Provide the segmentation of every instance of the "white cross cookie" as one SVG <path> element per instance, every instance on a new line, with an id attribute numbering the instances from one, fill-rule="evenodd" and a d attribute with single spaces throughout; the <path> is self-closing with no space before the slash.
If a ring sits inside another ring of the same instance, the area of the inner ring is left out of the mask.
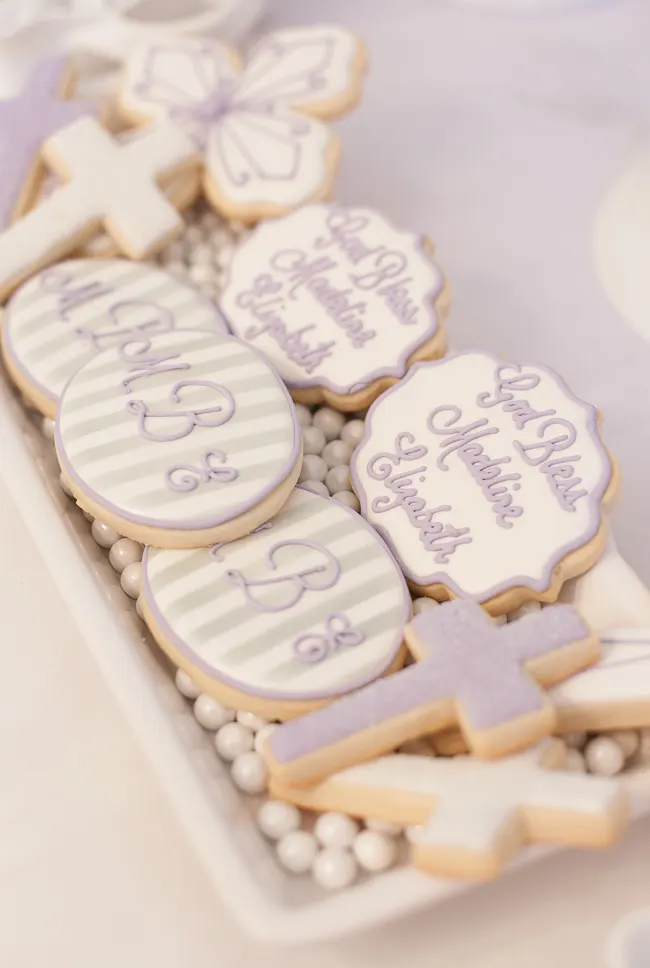
<path id="1" fill-rule="evenodd" d="M 123 253 L 133 259 L 146 259 L 182 230 L 183 221 L 158 184 L 198 165 L 196 149 L 190 137 L 172 124 L 162 123 L 148 130 L 142 137 L 127 144 L 119 144 L 92 117 L 84 117 L 57 132 L 43 144 L 43 156 L 46 163 L 68 183 L 41 204 L 0 234 L 0 297 L 6 296 L 19 284 L 39 269 L 63 258 L 86 242 L 103 227 L 115 240 Z"/>
<path id="2" fill-rule="evenodd" d="M 558 740 L 546 740 L 526 752 L 492 762 L 483 762 L 470 757 L 441 758 L 396 754 L 343 770 L 311 789 L 293 788 L 271 779 L 272 795 L 315 810 L 342 810 L 353 815 L 423 825 L 413 847 L 413 861 L 418 868 L 432 874 L 478 879 L 493 878 L 525 844 L 542 842 L 580 846 L 606 846 L 615 840 L 625 825 L 628 807 L 626 792 L 617 780 L 559 771 L 565 760 L 565 746 Z"/>

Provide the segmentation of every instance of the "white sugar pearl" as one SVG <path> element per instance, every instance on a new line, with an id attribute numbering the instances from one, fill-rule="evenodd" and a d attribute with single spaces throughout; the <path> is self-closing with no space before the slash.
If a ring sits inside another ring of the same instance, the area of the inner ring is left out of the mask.
<path id="1" fill-rule="evenodd" d="M 140 544 L 129 538 L 123 537 L 118 540 L 111 548 L 109 554 L 109 560 L 114 569 L 120 574 L 129 565 L 135 562 L 141 561 L 142 555 L 142 548 Z"/>
<path id="2" fill-rule="evenodd" d="M 370 818 L 366 820 L 366 827 L 370 830 L 374 831 L 385 836 L 396 837 L 402 833 L 403 829 L 403 825 L 392 821 Z"/>
<path id="3" fill-rule="evenodd" d="M 562 739 L 568 747 L 576 749 L 582 749 L 585 745 L 587 741 L 587 732 L 570 732 L 562 735 Z"/>
<path id="4" fill-rule="evenodd" d="M 253 795 L 258 795 L 266 789 L 268 784 L 268 773 L 266 765 L 260 753 L 253 751 L 249 751 L 236 757 L 231 768 L 231 777 L 236 786 L 244 792 Z"/>
<path id="5" fill-rule="evenodd" d="M 307 427 L 311 425 L 312 421 L 312 414 L 308 407 L 299 403 L 295 405 L 296 415 L 301 427 Z"/>
<path id="6" fill-rule="evenodd" d="M 415 598 L 413 602 L 413 614 L 416 615 L 420 614 L 424 611 L 434 609 L 439 607 L 439 603 L 434 599 L 426 597 Z"/>
<path id="7" fill-rule="evenodd" d="M 212 249 L 210 245 L 203 242 L 195 246 L 189 254 L 189 262 L 194 265 L 211 265 L 213 256 Z"/>
<path id="8" fill-rule="evenodd" d="M 220 218 L 216 213 L 209 209 L 205 209 L 199 213 L 199 220 L 204 229 L 211 230 L 216 228 L 220 228 L 223 224 Z"/>
<path id="9" fill-rule="evenodd" d="M 61 488 L 66 496 L 72 499 L 73 494 L 69 487 L 65 478 L 63 474 L 60 474 L 59 480 Z"/>
<path id="10" fill-rule="evenodd" d="M 312 868 L 313 877 L 319 885 L 329 890 L 340 890 L 353 883 L 357 875 L 357 863 L 351 851 L 336 847 L 328 847 L 320 852 L 313 861 Z"/>
<path id="11" fill-rule="evenodd" d="M 192 265 L 189 270 L 189 275 L 192 281 L 201 286 L 213 283 L 215 274 L 211 265 L 198 264 L 200 265 Z"/>
<path id="12" fill-rule="evenodd" d="M 184 251 L 183 243 L 179 241 L 174 241 L 167 246 L 162 253 L 162 257 L 166 264 L 169 262 L 182 262 Z"/>
<path id="13" fill-rule="evenodd" d="M 217 753 L 224 759 L 228 761 L 233 761 L 242 754 L 253 749 L 253 732 L 236 722 L 228 722 L 216 732 L 214 740 Z"/>
<path id="14" fill-rule="evenodd" d="M 51 441 L 55 440 L 54 439 L 55 425 L 55 421 L 51 418 L 47 417 L 43 417 L 41 424 L 42 433 L 45 438 Z"/>
<path id="15" fill-rule="evenodd" d="M 326 471 L 325 482 L 331 494 L 343 491 L 350 491 L 350 478 L 349 465 L 345 464 L 336 465 L 327 471 L 327 465 L 324 459 L 320 458 L 325 466 Z"/>
<path id="16" fill-rule="evenodd" d="M 120 538 L 120 534 L 108 525 L 100 521 L 99 519 L 95 519 L 91 528 L 92 535 L 97 544 L 104 548 L 110 549 Z"/>
<path id="17" fill-rule="evenodd" d="M 140 561 L 136 561 L 126 566 L 121 573 L 120 582 L 122 589 L 127 595 L 133 599 L 137 599 L 140 594 L 141 588 L 141 577 L 142 565 Z"/>
<path id="18" fill-rule="evenodd" d="M 235 712 L 225 706 L 221 702 L 206 694 L 201 694 L 196 699 L 193 709 L 194 715 L 198 722 L 207 729 L 216 730 L 234 720 L 235 716 Z"/>
<path id="19" fill-rule="evenodd" d="M 620 730 L 609 733 L 609 737 L 617 743 L 621 750 L 626 760 L 633 756 L 639 747 L 639 734 L 633 730 Z"/>
<path id="20" fill-rule="evenodd" d="M 340 435 L 340 439 L 350 444 L 355 447 L 360 443 L 364 435 L 365 427 L 364 421 L 360 419 L 354 419 L 346 422 L 341 431 Z"/>
<path id="21" fill-rule="evenodd" d="M 318 844 L 315 837 L 306 831 L 294 830 L 282 837 L 277 844 L 277 854 L 280 861 L 285 868 L 294 873 L 304 873 L 310 869 L 318 852 Z"/>
<path id="22" fill-rule="evenodd" d="M 376 831 L 364 830 L 357 835 L 353 844 L 353 852 L 361 868 L 369 872 L 378 872 L 388 869 L 395 861 L 397 854 L 397 846 L 394 840 Z"/>
<path id="23" fill-rule="evenodd" d="M 604 776 L 615 776 L 624 768 L 624 756 L 620 747 L 614 740 L 606 736 L 599 736 L 589 741 L 585 749 L 584 755 L 589 772 Z"/>
<path id="24" fill-rule="evenodd" d="M 319 428 L 311 426 L 302 427 L 303 445 L 304 454 L 311 454 L 320 455 L 326 445 L 324 434 Z"/>
<path id="25" fill-rule="evenodd" d="M 530 614 L 541 611 L 541 603 L 538 601 L 530 601 L 525 603 L 511 613 L 509 613 L 507 617 L 508 621 L 515 621 Z"/>
<path id="26" fill-rule="evenodd" d="M 281 801 L 268 800 L 260 808 L 257 818 L 258 825 L 264 834 L 271 840 L 279 840 L 300 827 L 300 812 L 295 805 Z"/>
<path id="27" fill-rule="evenodd" d="M 340 413 L 328 407 L 321 407 L 315 413 L 313 417 L 313 425 L 321 429 L 324 434 L 327 441 L 331 441 L 338 438 L 345 423 L 345 417 Z"/>
<path id="28" fill-rule="evenodd" d="M 194 682 L 185 670 L 179 668 L 176 673 L 175 680 L 176 686 L 181 694 L 190 699 L 197 699 L 201 693 L 200 689 Z"/>
<path id="29" fill-rule="evenodd" d="M 255 732 L 257 732 L 268 724 L 268 720 L 254 713 L 241 710 L 236 713 L 236 721 Z"/>
<path id="30" fill-rule="evenodd" d="M 300 483 L 309 480 L 325 481 L 328 470 L 327 464 L 320 455 L 312 454 L 306 454 L 303 458 L 302 466 L 299 478 Z"/>
<path id="31" fill-rule="evenodd" d="M 350 491 L 340 491 L 332 494 L 332 498 L 338 502 L 350 508 L 358 513 L 360 509 L 359 501 L 356 495 Z"/>
<path id="32" fill-rule="evenodd" d="M 314 480 L 307 480 L 301 483 L 302 488 L 324 496 L 329 497 L 329 492 L 326 486 L 322 481 Z"/>
<path id="33" fill-rule="evenodd" d="M 203 241 L 203 233 L 199 225 L 194 224 L 186 227 L 183 236 L 183 241 L 186 251 Z"/>
<path id="34" fill-rule="evenodd" d="M 165 263 L 165 268 L 167 272 L 178 278 L 182 279 L 188 275 L 188 268 L 182 261 L 171 260 Z"/>
<path id="35" fill-rule="evenodd" d="M 571 772 L 586 772 L 587 766 L 584 758 L 578 749 L 568 749 L 567 751 L 564 769 Z"/>
<path id="36" fill-rule="evenodd" d="M 342 440 L 332 440 L 321 449 L 322 456 L 330 468 L 349 463 L 353 448 L 352 445 Z"/>
<path id="37" fill-rule="evenodd" d="M 350 817 L 342 813 L 326 812 L 319 816 L 314 826 L 314 834 L 320 843 L 325 847 L 347 847 L 351 845 L 358 830 L 358 823 Z"/>
<path id="38" fill-rule="evenodd" d="M 265 743 L 272 732 L 276 728 L 277 724 L 274 723 L 270 723 L 263 727 L 255 734 L 254 743 L 254 748 L 257 752 L 261 752 Z"/>

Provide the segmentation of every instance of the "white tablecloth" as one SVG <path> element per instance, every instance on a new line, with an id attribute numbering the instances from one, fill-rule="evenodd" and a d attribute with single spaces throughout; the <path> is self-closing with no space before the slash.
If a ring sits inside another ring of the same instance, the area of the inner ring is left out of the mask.
<path id="1" fill-rule="evenodd" d="M 602 193 L 646 131 L 650 114 L 649 8 L 645 0 L 604 4 L 592 13 L 517 18 L 450 8 L 430 0 L 289 0 L 272 5 L 271 24 L 340 20 L 366 35 L 373 59 L 363 105 L 339 127 L 346 148 L 338 197 L 380 207 L 401 224 L 430 232 L 456 292 L 450 330 L 454 344 L 485 346 L 507 355 L 550 363 L 562 370 L 571 385 L 605 411 L 608 441 L 622 463 L 626 486 L 615 528 L 623 554 L 650 580 L 644 495 L 648 475 L 650 346 L 621 323 L 600 288 L 590 256 L 590 226 Z M 0 484 L 0 598 L 4 663 L 0 686 L 0 965 L 10 968 L 178 968 L 249 968 L 263 961 L 289 968 L 305 965 L 305 952 L 273 953 L 245 936 L 226 916 L 189 848 L 134 738 L 86 651 L 6 493 Z M 405 962 L 421 968 L 602 968 L 605 936 L 620 915 L 650 902 L 650 821 L 636 825 L 616 848 L 601 854 L 564 854 L 401 924 L 308 951 L 312 968 L 381 968 Z"/>

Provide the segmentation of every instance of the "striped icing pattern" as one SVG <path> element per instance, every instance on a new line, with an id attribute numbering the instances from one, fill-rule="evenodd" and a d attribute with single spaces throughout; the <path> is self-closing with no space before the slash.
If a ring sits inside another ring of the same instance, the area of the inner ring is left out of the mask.
<path id="1" fill-rule="evenodd" d="M 62 263 L 37 274 L 17 291 L 8 304 L 4 323 L 6 348 L 11 360 L 24 374 L 28 381 L 53 401 L 57 401 L 67 381 L 89 357 L 120 342 L 129 326 L 147 326 L 149 333 L 188 328 L 218 332 L 228 332 L 218 308 L 195 288 L 152 266 L 116 259 L 107 260 L 81 259 Z"/>
<path id="2" fill-rule="evenodd" d="M 286 505 L 265 529 L 234 542 L 211 550 L 173 551 L 148 548 L 143 566 L 143 593 L 161 631 L 197 667 L 247 693 L 290 700 L 334 696 L 376 678 L 390 665 L 400 647 L 403 627 L 410 614 L 410 602 L 401 573 L 378 535 L 355 513 L 333 501 L 297 487 Z M 321 636 L 329 615 L 345 615 L 350 626 L 362 634 L 361 643 L 341 646 L 319 662 L 303 662 L 295 657 L 294 644 L 301 636 Z M 332 556 L 319 578 L 326 585 L 333 558 L 341 570 L 331 587 L 305 590 L 297 602 L 279 610 L 293 595 L 294 587 L 286 577 L 324 562 L 321 546 Z M 241 586 L 231 579 L 233 571 L 252 582 L 271 578 L 275 584 L 255 586 L 255 599 L 263 608 L 251 603 Z M 269 564 L 269 555 L 275 547 L 275 568 Z"/>
<path id="3" fill-rule="evenodd" d="M 62 396 L 57 423 L 57 449 L 64 470 L 90 498 L 127 520 L 163 528 L 209 528 L 229 520 L 258 503 L 287 478 L 299 456 L 299 432 L 294 409 L 282 383 L 265 360 L 232 337 L 189 331 L 168 333 L 151 339 L 144 357 L 166 359 L 157 372 L 141 375 L 128 384 L 129 392 L 125 392 L 123 382 L 133 376 L 133 362 L 125 362 L 120 349 L 107 350 L 94 356 L 75 374 Z M 199 481 L 192 491 L 173 490 L 165 478 L 177 466 L 200 467 L 203 454 L 217 450 L 224 455 L 222 465 L 236 471 L 236 479 Z M 188 413 L 209 409 L 209 419 L 228 410 L 227 392 L 235 403 L 232 417 L 218 426 L 193 425 L 187 433 Z M 128 409 L 135 402 L 147 408 L 150 415 L 145 426 L 154 440 L 139 433 L 138 416 Z M 175 386 L 184 384 L 176 401 L 172 400 Z"/>

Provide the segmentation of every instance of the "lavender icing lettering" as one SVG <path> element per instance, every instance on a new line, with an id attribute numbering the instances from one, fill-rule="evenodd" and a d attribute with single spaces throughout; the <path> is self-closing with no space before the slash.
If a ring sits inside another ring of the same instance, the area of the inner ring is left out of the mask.
<path id="1" fill-rule="evenodd" d="M 214 428 L 221 426 L 231 419 L 235 411 L 235 403 L 231 393 L 222 385 L 206 380 L 186 380 L 175 383 L 169 392 L 168 397 L 171 403 L 181 403 L 181 391 L 188 386 L 209 388 L 225 398 L 225 405 L 219 404 L 213 406 L 187 410 L 150 411 L 143 400 L 130 400 L 126 405 L 127 411 L 136 416 L 139 435 L 147 440 L 165 442 L 177 440 L 188 436 L 195 427 Z M 181 426 L 176 430 L 169 432 L 152 432 L 147 425 L 159 419 L 182 419 Z"/>
<path id="2" fill-rule="evenodd" d="M 530 373 L 521 374 L 521 367 L 517 364 L 510 364 L 496 367 L 495 378 L 496 390 L 491 398 L 488 390 L 477 395 L 476 402 L 479 407 L 490 408 L 500 404 L 504 413 L 511 413 L 516 427 L 519 431 L 531 420 L 556 415 L 556 410 L 537 411 L 530 405 L 528 401 L 515 398 L 515 393 L 527 392 L 537 387 L 540 382 L 540 376 Z M 515 370 L 517 375 L 509 377 L 502 375 L 509 370 Z"/>
<path id="3" fill-rule="evenodd" d="M 555 498 L 563 509 L 570 512 L 576 512 L 575 504 L 581 498 L 588 496 L 588 490 L 579 487 L 583 479 L 575 475 L 575 469 L 573 465 L 581 459 L 580 455 L 564 456 L 550 460 L 556 452 L 566 450 L 574 445 L 577 437 L 577 430 L 571 422 L 562 418 L 551 418 L 543 422 L 537 430 L 537 437 L 541 439 L 540 443 L 533 442 L 524 444 L 515 440 L 514 445 L 526 463 L 537 468 L 547 476 L 548 483 Z M 546 432 L 551 427 L 561 428 L 564 432 L 547 439 L 543 438 Z"/>
<path id="4" fill-rule="evenodd" d="M 220 550 L 225 547 L 230 542 L 221 542 L 216 544 L 209 549 L 209 555 L 214 561 L 221 562 L 224 560 Z M 251 535 L 272 528 L 272 522 L 268 521 L 260 525 L 251 532 L 250 533 Z"/>
<path id="5" fill-rule="evenodd" d="M 395 437 L 394 453 L 380 452 L 371 457 L 367 465 L 367 472 L 373 479 L 382 481 L 394 497 L 383 495 L 373 499 L 371 507 L 375 513 L 384 513 L 399 507 L 405 512 L 409 524 L 417 530 L 419 539 L 427 550 L 434 554 L 434 561 L 438 564 L 447 564 L 458 547 L 472 542 L 469 528 L 456 528 L 450 522 L 444 523 L 435 519 L 436 515 L 447 513 L 452 510 L 450 504 L 428 509 L 425 500 L 419 495 L 414 479 L 419 475 L 418 482 L 424 483 L 428 469 L 426 464 L 395 474 L 391 472 L 402 463 L 422 460 L 428 453 L 427 447 L 415 444 L 415 437 L 409 432 L 402 432 Z"/>
<path id="6" fill-rule="evenodd" d="M 225 572 L 224 577 L 231 583 L 241 588 L 247 603 L 258 611 L 273 612 L 284 611 L 296 605 L 307 591 L 322 591 L 333 587 L 337 582 L 341 572 L 341 567 L 337 558 L 321 543 L 291 539 L 274 544 L 269 550 L 266 556 L 266 561 L 272 571 L 277 571 L 281 567 L 278 561 L 279 552 L 287 548 L 299 548 L 318 553 L 321 559 L 320 563 L 297 569 L 288 573 L 260 579 L 246 578 L 240 570 L 232 569 Z M 286 597 L 280 601 L 264 600 L 260 594 L 268 588 L 284 590 Z"/>
<path id="7" fill-rule="evenodd" d="M 171 331 L 174 327 L 174 316 L 168 309 L 152 302 L 140 300 L 124 300 L 109 307 L 106 313 L 108 327 L 91 330 L 84 326 L 75 328 L 75 334 L 88 339 L 95 351 L 101 351 L 113 345 L 116 340 L 123 340 L 128 337 L 135 339 L 141 336 L 154 336 Z M 143 322 L 134 322 L 139 315 Z"/>
<path id="8" fill-rule="evenodd" d="M 93 280 L 86 282 L 77 282 L 73 274 L 60 268 L 54 268 L 46 271 L 40 276 L 40 287 L 50 293 L 57 296 L 57 312 L 64 321 L 68 322 L 71 313 L 80 306 L 114 292 L 112 288 L 99 280 Z"/>
<path id="9" fill-rule="evenodd" d="M 318 663 L 328 658 L 341 648 L 348 647 L 355 647 L 363 643 L 366 637 L 364 632 L 360 628 L 353 627 L 348 617 L 343 613 L 335 613 L 326 617 L 325 624 L 325 630 L 323 634 L 312 633 L 299 636 L 292 644 L 292 652 L 295 658 L 302 663 L 311 664 Z"/>
<path id="10" fill-rule="evenodd" d="M 461 409 L 454 405 L 442 405 L 432 410 L 427 419 L 427 426 L 431 432 L 446 438 L 440 445 L 442 451 L 437 460 L 437 467 L 444 471 L 450 470 L 445 460 L 454 452 L 465 465 L 486 499 L 491 503 L 499 526 L 508 529 L 513 527 L 512 518 L 519 518 L 525 512 L 522 507 L 513 503 L 513 497 L 509 490 L 516 491 L 520 489 L 521 473 L 502 474 L 501 465 L 511 463 L 511 458 L 506 456 L 494 460 L 486 454 L 482 444 L 476 443 L 479 439 L 498 433 L 498 428 L 490 427 L 486 417 L 464 426 L 456 426 L 462 415 Z M 446 413 L 449 417 L 439 423 L 437 419 Z"/>
<path id="11" fill-rule="evenodd" d="M 178 492 L 192 492 L 202 483 L 207 483 L 212 481 L 220 483 L 230 483 L 238 477 L 238 471 L 231 467 L 223 466 L 227 458 L 225 452 L 218 450 L 204 452 L 199 466 L 187 464 L 176 464 L 165 473 L 165 483 L 169 489 Z"/>

